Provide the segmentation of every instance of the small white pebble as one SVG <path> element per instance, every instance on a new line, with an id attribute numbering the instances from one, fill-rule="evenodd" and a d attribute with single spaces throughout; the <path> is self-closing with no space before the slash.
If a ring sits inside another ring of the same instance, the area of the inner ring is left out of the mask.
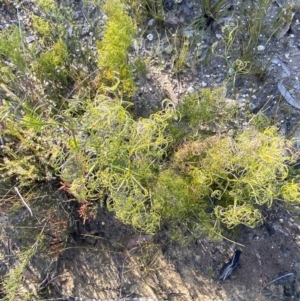
<path id="1" fill-rule="evenodd" d="M 153 37 L 153 33 L 152 35 L 151 33 L 147 35 L 147 39 L 150 41 L 152 41 L 154 36 Z"/>
<path id="2" fill-rule="evenodd" d="M 235 72 L 234 68 L 229 68 L 228 73 L 230 75 L 234 73 Z"/>
<path id="3" fill-rule="evenodd" d="M 155 19 L 150 19 L 148 22 L 149 27 L 150 26 L 154 26 L 156 22 Z"/>
<path id="4" fill-rule="evenodd" d="M 265 50 L 265 46 L 261 45 L 258 45 L 257 47 L 257 51 L 260 51 L 261 52 Z"/>
<path id="5" fill-rule="evenodd" d="M 283 223 L 284 222 L 282 218 L 278 220 L 280 221 L 278 222 Z"/>
<path id="6" fill-rule="evenodd" d="M 201 85 L 203 86 L 201 87 L 206 87 L 207 85 L 207 83 L 203 81 L 202 81 Z"/>
<path id="7" fill-rule="evenodd" d="M 195 89 L 191 86 L 190 85 L 187 89 L 187 92 L 190 93 L 194 93 L 195 91 Z"/>

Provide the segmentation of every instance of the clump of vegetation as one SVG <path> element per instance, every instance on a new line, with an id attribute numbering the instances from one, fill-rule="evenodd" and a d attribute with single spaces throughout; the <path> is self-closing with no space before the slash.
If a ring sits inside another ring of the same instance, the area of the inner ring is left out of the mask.
<path id="1" fill-rule="evenodd" d="M 157 22 L 161 22 L 165 20 L 165 13 L 164 9 L 169 10 L 171 10 L 173 7 L 172 1 L 158 0 L 143 0 L 139 1 L 131 0 L 124 0 L 124 1 L 130 8 L 133 11 L 134 15 L 134 19 L 138 21 L 139 24 L 143 24 L 146 20 L 150 18 L 154 18 Z"/>
<path id="2" fill-rule="evenodd" d="M 252 119 L 248 128 L 238 129 L 236 120 L 237 106 L 232 100 L 226 99 L 226 89 L 202 89 L 186 96 L 176 109 L 170 101 L 165 99 L 163 108 L 147 118 L 139 118 L 130 114 L 130 98 L 135 90 L 133 72 L 144 75 L 148 69 L 144 60 L 138 59 L 129 65 L 127 58 L 127 52 L 137 28 L 127 12 L 124 4 L 120 0 L 107 1 L 103 8 L 109 18 L 100 41 L 89 39 L 84 41 L 69 8 L 63 5 L 58 8 L 56 0 L 37 1 L 41 11 L 36 15 L 30 13 L 32 41 L 25 42 L 25 31 L 21 25 L 8 27 L 0 32 L 0 91 L 2 99 L 0 107 L 0 143 L 1 147 L 0 166 L 3 182 L 10 178 L 14 186 L 24 190 L 42 182 L 54 183 L 80 203 L 77 214 L 85 221 L 92 218 L 98 203 L 114 212 L 119 220 L 140 230 L 153 234 L 160 228 L 162 222 L 168 222 L 174 238 L 179 238 L 181 226 L 195 236 L 205 233 L 215 237 L 223 227 L 232 228 L 240 224 L 255 227 L 261 220 L 261 206 L 270 206 L 277 198 L 289 203 L 300 202 L 300 190 L 298 180 L 289 178 L 289 163 L 293 161 L 294 152 L 289 142 L 279 135 L 266 116 L 260 114 Z M 36 251 L 47 241 L 51 253 L 60 253 L 65 246 L 68 234 L 67 219 L 57 214 L 57 204 L 52 204 L 50 199 L 42 204 L 46 213 L 45 226 L 32 247 L 19 253 L 20 263 L 3 281 L 6 300 L 12 300 L 16 297 L 22 273 Z M 225 2 L 221 0 L 214 5 L 209 1 L 205 1 L 207 18 L 218 18 L 221 8 Z M 233 78 L 244 72 L 249 72 L 247 60 L 240 61 L 235 57 L 231 63 L 234 68 Z M 178 55 L 177 72 L 183 68 L 190 45 L 184 44 Z M 164 14 L 161 0 L 153 2 L 145 1 L 144 5 L 153 5 L 154 14 Z M 228 52 L 237 40 L 239 35 L 231 28 L 228 32 Z M 96 25 L 90 35 L 98 38 L 100 29 Z M 29 205 L 35 206 L 39 199 Z M 67 212 L 68 219 L 72 213 Z"/>
<path id="3" fill-rule="evenodd" d="M 287 150 L 291 147 L 276 131 L 263 116 L 258 116 L 251 121 L 256 127 L 238 130 L 235 122 L 236 104 L 231 100 L 225 98 L 225 89 L 204 89 L 188 95 L 176 110 L 170 102 L 161 110 L 147 118 L 134 118 L 129 112 L 130 103 L 122 101 L 124 97 L 129 97 L 134 92 L 133 67 L 127 63 L 127 51 L 135 31 L 135 26 L 119 0 L 105 3 L 104 9 L 108 16 L 108 22 L 104 30 L 103 39 L 97 43 L 98 60 L 93 63 L 87 58 L 92 50 L 84 49 L 78 59 L 75 54 L 80 46 L 79 34 L 75 32 L 74 41 L 70 41 L 67 33 L 61 34 L 62 25 L 57 25 L 53 39 L 48 37 L 49 32 L 45 22 L 33 16 L 33 27 L 38 38 L 33 47 L 24 46 L 22 31 L 19 27 L 3 31 L 0 36 L 8 38 L 8 43 L 0 43 L 0 55 L 12 64 L 1 63 L 1 71 L 5 76 L 5 81 L 1 86 L 5 93 L 5 99 L 0 107 L 1 123 L 2 155 L 0 165 L 1 172 L 24 187 L 39 181 L 58 179 L 62 182 L 62 188 L 72 195 L 82 204 L 80 213 L 84 220 L 90 217 L 89 211 L 97 201 L 114 211 L 121 221 L 149 233 L 155 233 L 160 226 L 161 221 L 182 222 L 191 229 L 214 230 L 221 222 L 230 228 L 243 224 L 253 227 L 261 220 L 260 207 L 265 204 L 271 206 L 274 199 L 284 196 L 289 201 L 297 200 L 299 192 L 295 183 L 288 181 L 288 162 L 293 159 Z M 14 90 L 9 78 L 14 78 L 19 88 Z M 135 66 L 144 72 L 144 65 L 137 61 Z M 87 66 L 81 74 L 76 65 Z M 88 82 L 89 72 L 98 74 Z M 30 88 L 29 94 L 24 97 L 27 82 Z M 95 72 L 97 65 L 100 69 L 100 73 Z M 47 10 L 42 17 L 47 19 Z M 21 75 L 14 72 L 18 68 Z"/>
<path id="4" fill-rule="evenodd" d="M 101 77 L 100 82 L 102 82 L 102 91 L 104 86 L 114 85 L 117 77 L 120 81 L 120 86 L 119 88 L 123 96 L 131 97 L 135 90 L 135 86 L 132 71 L 127 62 L 127 52 L 128 48 L 131 44 L 132 39 L 135 33 L 135 26 L 131 18 L 126 13 L 124 9 L 124 5 L 118 0 L 107 1 L 103 8 L 109 19 L 105 28 L 102 41 L 98 43 L 97 47 L 98 51 L 98 65 L 101 70 Z"/>
<path id="5" fill-rule="evenodd" d="M 208 88 L 199 90 L 199 91 L 187 95 L 179 105 L 178 110 L 181 116 L 181 121 L 188 123 L 187 131 L 190 131 L 192 135 L 197 137 L 200 132 L 203 137 L 205 135 L 223 132 L 235 127 L 234 122 L 237 111 L 237 106 L 234 101 L 225 97 L 226 93 L 226 89 L 223 87 L 212 90 Z M 185 135 L 187 135 L 186 131 Z"/>
<path id="6" fill-rule="evenodd" d="M 155 179 L 158 167 L 172 138 L 165 135 L 165 129 L 168 124 L 168 120 L 173 117 L 173 108 L 152 115 L 148 118 L 142 118 L 136 121 L 132 118 L 119 101 L 100 97 L 80 107 L 85 112 L 79 119 L 75 126 L 76 130 L 73 146 L 62 142 L 67 150 L 68 158 L 61 157 L 60 161 L 66 161 L 61 167 L 60 175 L 64 182 L 69 183 L 69 190 L 79 201 L 90 200 L 101 200 L 107 194 L 109 198 L 108 207 L 113 210 L 121 221 L 152 233 L 159 227 L 159 220 L 151 209 L 151 186 Z"/>
<path id="7" fill-rule="evenodd" d="M 257 48 L 260 42 L 260 35 L 267 32 L 264 26 L 266 19 L 267 12 L 272 2 L 271 0 L 261 0 L 252 4 L 251 2 L 249 6 L 243 5 L 232 12 L 232 19 L 222 27 L 223 40 L 216 42 L 213 46 L 213 52 L 225 60 L 229 68 L 228 75 L 234 87 L 237 76 L 246 75 L 252 73 L 261 79 L 265 73 L 264 66 L 257 65 L 256 60 L 259 55 Z M 220 45 L 221 43 L 225 49 L 219 53 L 215 52 L 216 47 Z M 273 28 L 270 37 L 274 34 Z"/>
<path id="8" fill-rule="evenodd" d="M 251 123 L 257 130 L 261 132 L 265 130 L 271 126 L 271 121 L 265 114 L 260 112 L 261 113 L 259 113 L 255 115 L 251 118 Z"/>
<path id="9" fill-rule="evenodd" d="M 229 0 L 220 0 L 216 1 L 208 0 L 199 0 L 200 3 L 202 15 L 195 23 L 196 26 L 201 27 L 207 26 L 207 27 L 211 26 L 213 22 L 216 22 L 221 18 L 226 15 L 227 11 L 224 7 L 225 6 L 229 3 Z"/>
<path id="10" fill-rule="evenodd" d="M 192 193 L 183 193 L 182 196 L 185 210 L 190 212 L 187 217 L 196 212 L 197 205 L 202 210 L 206 207 L 212 207 L 215 218 L 230 228 L 243 224 L 254 228 L 262 218 L 258 207 L 265 204 L 270 207 L 275 199 L 281 196 L 281 187 L 292 187 L 284 185 L 288 175 L 288 167 L 287 162 L 292 159 L 286 152 L 289 146 L 277 132 L 275 128 L 269 128 L 263 132 L 259 132 L 252 128 L 248 128 L 235 138 L 226 136 L 214 136 L 198 141 L 192 141 L 184 143 L 175 154 L 172 167 L 177 171 L 177 175 L 186 179 L 187 185 Z M 177 190 L 172 189 L 167 202 L 169 207 L 173 207 L 172 200 L 178 200 L 171 194 Z M 165 182 L 162 177 L 160 183 Z"/>

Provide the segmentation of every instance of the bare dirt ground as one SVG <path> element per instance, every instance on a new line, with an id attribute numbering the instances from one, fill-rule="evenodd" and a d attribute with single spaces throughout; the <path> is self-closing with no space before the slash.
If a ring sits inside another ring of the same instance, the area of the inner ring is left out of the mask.
<path id="1" fill-rule="evenodd" d="M 59 292 L 64 295 L 82 296 L 86 298 L 115 299 L 126 296 L 162 300 L 285 300 L 299 300 L 300 296 L 299 255 L 299 214 L 292 214 L 283 209 L 279 204 L 266 217 L 266 224 L 254 230 L 241 226 L 233 238 L 237 244 L 226 241 L 217 243 L 210 242 L 204 237 L 182 246 L 169 240 L 165 230 L 160 231 L 151 241 L 147 239 L 139 244 L 133 244 L 131 240 L 144 239 L 115 221 L 112 215 L 103 212 L 98 216 L 98 221 L 105 224 L 102 228 L 102 236 L 95 247 L 88 244 L 78 246 L 74 241 L 69 245 L 74 247 L 67 251 L 61 256 L 58 274 L 62 275 L 60 279 Z M 219 270 L 232 254 L 233 246 L 243 251 L 239 267 L 229 279 L 221 282 L 216 280 L 219 275 Z"/>
<path id="2" fill-rule="evenodd" d="M 36 253 L 23 274 L 23 290 L 32 294 L 29 300 L 127 300 L 165 300 L 174 301 L 193 300 L 197 301 L 230 300 L 300 300 L 300 229 L 299 224 L 300 214 L 287 211 L 281 204 L 275 204 L 272 210 L 265 210 L 265 224 L 253 230 L 242 226 L 226 236 L 228 240 L 212 242 L 205 238 L 191 239 L 184 245 L 175 242 L 170 239 L 166 227 L 153 237 L 143 235 L 118 222 L 112 214 L 100 208 L 95 220 L 87 222 L 84 226 L 78 222 L 67 243 L 65 250 L 59 255 L 48 255 Z M 21 237 L 29 237 L 22 225 L 28 225 L 30 218 L 27 210 L 20 210 L 17 218 L 6 220 L 5 215 L 1 216 L 3 225 L 1 246 L 1 271 L 7 272 L 15 263 L 13 255 L 18 253 L 18 248 L 24 244 Z M 224 263 L 229 261 L 234 249 L 242 250 L 239 266 L 226 281 L 218 281 L 219 272 Z M 76 296 L 83 299 L 71 299 Z M 42 210 L 38 215 L 43 216 Z M 52 246 L 48 245 L 48 252 Z M 59 196 L 60 203 L 63 197 Z"/>
<path id="3" fill-rule="evenodd" d="M 287 209 L 278 201 L 271 210 L 265 209 L 265 223 L 256 229 L 241 226 L 226 235 L 226 239 L 218 242 L 213 242 L 204 237 L 196 240 L 187 236 L 187 243 L 183 245 L 172 241 L 165 226 L 155 237 L 146 236 L 118 222 L 112 214 L 100 208 L 95 219 L 83 225 L 79 220 L 71 224 L 72 232 L 62 253 L 58 255 L 45 255 L 53 246 L 49 245 L 45 253 L 35 254 L 22 276 L 22 291 L 31 293 L 27 300 L 63 300 L 67 301 L 108 300 L 127 300 L 210 301 L 235 301 L 300 300 L 300 208 L 296 206 Z M 150 58 L 147 74 L 138 76 L 138 90 L 133 100 L 138 115 L 145 116 L 158 107 L 163 98 L 167 97 L 177 102 L 187 93 L 206 87 L 222 86 L 228 77 L 229 67 L 221 56 L 223 48 L 216 49 L 216 55 L 207 60 L 210 48 L 216 42 L 222 40 L 222 32 L 220 27 L 209 30 L 199 37 L 195 32 L 190 33 L 189 24 L 197 15 L 199 8 L 198 2 L 186 1 L 192 13 L 187 15 L 188 21 L 176 29 L 149 25 L 141 30 L 142 34 L 134 43 L 131 53 L 132 58 L 137 55 Z M 228 97 L 234 99 L 240 104 L 241 112 L 249 109 L 255 113 L 262 111 L 276 122 L 282 133 L 299 141 L 300 101 L 299 95 L 300 61 L 300 14 L 298 11 L 294 16 L 289 29 L 281 38 L 275 38 L 265 45 L 270 36 L 262 34 L 260 44 L 266 46 L 259 58 L 265 72 L 263 79 L 247 74 L 237 78 L 234 91 L 228 87 Z M 0 276 L 4 275 L 16 264 L 15 257 L 28 234 L 23 225 L 37 226 L 30 218 L 27 209 L 17 209 L 15 216 L 8 216 L 5 211 L 0 213 L 0 220 L 2 227 L 1 238 Z M 188 39 L 200 39 L 189 49 L 187 63 L 180 72 L 173 72 L 175 63 L 169 40 L 177 29 Z M 229 279 L 222 281 L 217 280 L 220 269 L 231 257 L 235 249 L 242 250 L 240 264 Z M 68 197 L 55 190 L 47 190 L 43 199 L 45 204 L 49 196 L 57 201 L 57 214 L 67 218 L 69 213 L 60 205 L 68 201 Z M 279 8 L 278 2 L 273 2 L 266 22 L 276 15 Z M 285 87 L 292 99 L 280 91 L 280 83 Z M 180 5 L 174 11 L 175 16 L 180 14 Z M 41 218 L 46 208 L 42 208 L 38 214 Z M 4 18 L 1 26 L 11 22 Z M 290 4 L 286 1 L 282 1 L 284 7 Z M 149 39 L 149 34 L 153 34 L 153 39 Z M 76 206 L 70 205 L 70 210 Z M 2 13 L 6 11 L 2 6 Z"/>

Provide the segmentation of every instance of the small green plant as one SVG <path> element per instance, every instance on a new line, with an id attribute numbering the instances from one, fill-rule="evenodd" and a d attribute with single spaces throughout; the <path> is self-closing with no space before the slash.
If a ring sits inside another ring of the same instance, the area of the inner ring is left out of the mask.
<path id="1" fill-rule="evenodd" d="M 265 66 L 257 66 L 256 60 L 259 55 L 257 47 L 259 46 L 261 34 L 267 34 L 264 25 L 267 12 L 272 2 L 271 0 L 261 0 L 256 3 L 252 3 L 249 5 L 241 5 L 236 12 L 233 12 L 233 18 L 226 24 L 222 28 L 223 40 L 216 42 L 213 46 L 213 53 L 223 58 L 228 66 L 228 78 L 233 84 L 235 87 L 236 78 L 241 75 L 246 75 L 252 73 L 261 78 L 264 73 Z M 219 48 L 221 44 L 225 48 L 221 52 L 217 53 L 217 45 Z M 274 34 L 274 31 L 269 34 Z M 266 44 L 270 41 L 268 40 Z"/>
<path id="2" fill-rule="evenodd" d="M 29 263 L 36 252 L 40 245 L 42 236 L 39 236 L 34 244 L 29 248 L 18 253 L 17 258 L 19 262 L 17 264 L 6 276 L 5 274 L 4 280 L 2 284 L 2 289 L 5 293 L 5 297 L 1 300 L 5 301 L 28 300 L 26 296 L 19 291 L 19 288 L 22 282 L 22 278 L 26 268 Z"/>
<path id="3" fill-rule="evenodd" d="M 116 76 L 120 79 L 120 87 L 123 96 L 132 96 L 135 90 L 135 86 L 133 78 L 132 72 L 127 63 L 127 50 L 130 45 L 135 32 L 135 26 L 131 18 L 126 13 L 123 4 L 118 0 L 114 0 L 112 1 L 107 1 L 103 8 L 109 19 L 104 32 L 104 36 L 102 41 L 98 43 L 97 47 L 98 53 L 98 65 L 101 70 L 102 68 L 100 81 L 100 89 L 104 89 L 101 86 L 109 86 L 115 83 Z"/>
<path id="4" fill-rule="evenodd" d="M 193 135 L 197 136 L 199 134 L 206 135 L 209 133 L 219 133 L 223 131 L 227 131 L 234 125 L 233 121 L 237 111 L 237 106 L 235 102 L 225 98 L 226 90 L 223 86 L 222 88 L 214 89 L 214 90 L 207 88 L 197 91 L 186 96 L 183 101 L 179 104 L 178 109 L 181 116 L 181 120 L 188 123 Z"/>
<path id="5" fill-rule="evenodd" d="M 217 21 L 226 14 L 226 10 L 223 10 L 224 6 L 229 3 L 229 0 L 217 0 L 214 4 L 213 0 L 200 0 L 200 3 L 202 15 L 195 23 L 196 26 L 201 28 L 205 26 L 210 27 L 213 22 Z"/>
<path id="6" fill-rule="evenodd" d="M 173 69 L 176 74 L 181 72 L 186 66 L 186 64 L 187 56 L 190 50 L 190 44 L 188 40 L 182 39 L 184 40 L 179 43 L 181 44 L 175 56 L 174 68 Z"/>
<path id="7" fill-rule="evenodd" d="M 16 27 L 8 27 L 1 31 L 0 48 L 0 55 L 1 59 L 8 58 L 15 68 L 18 68 L 19 70 L 24 72 L 26 67 L 26 63 L 22 50 L 22 42 L 20 33 L 18 28 Z M 4 66 L 4 63 L 0 63 L 3 64 Z"/>
<path id="8" fill-rule="evenodd" d="M 68 64 L 68 50 L 67 46 L 64 41 L 60 39 L 46 52 L 41 54 L 41 55 L 37 61 L 37 63 L 34 68 L 36 75 L 41 82 L 48 80 L 50 81 L 48 82 L 53 84 L 55 81 L 58 81 L 60 85 L 66 85 L 68 77 L 67 62 Z"/>
<path id="9" fill-rule="evenodd" d="M 143 0 L 139 1 L 131 0 L 125 0 L 124 2 L 130 6 L 130 7 L 133 11 L 135 15 L 135 19 L 137 20 L 139 24 L 143 24 L 146 20 L 150 18 L 154 18 L 158 23 L 164 21 L 165 19 L 165 14 L 164 9 L 163 0 Z"/>
<path id="10" fill-rule="evenodd" d="M 57 5 L 56 1 L 52 0 L 38 0 L 36 1 L 37 3 L 42 9 L 44 11 L 47 13 L 50 13 L 56 10 L 57 9 Z"/>
<path id="11" fill-rule="evenodd" d="M 258 113 L 258 114 L 253 116 L 251 120 L 251 124 L 259 131 L 262 132 L 267 129 L 267 128 L 271 126 L 271 121 L 266 115 L 262 113 Z"/>
<path id="12" fill-rule="evenodd" d="M 130 65 L 135 73 L 139 76 L 145 76 L 148 72 L 148 70 L 146 60 L 140 57 L 139 57 L 133 61 Z"/>
<path id="13" fill-rule="evenodd" d="M 237 76 L 244 75 L 246 75 L 250 73 L 252 68 L 252 65 L 250 61 L 243 61 L 239 59 L 237 59 L 231 63 L 228 73 L 229 75 L 228 81 L 232 81 L 233 89 L 235 86 L 235 84 Z"/>

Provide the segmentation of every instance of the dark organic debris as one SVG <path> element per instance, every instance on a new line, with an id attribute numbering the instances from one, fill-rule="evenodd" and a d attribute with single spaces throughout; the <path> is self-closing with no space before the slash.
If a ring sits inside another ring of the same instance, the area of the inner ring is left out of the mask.
<path id="1" fill-rule="evenodd" d="M 270 236 L 271 236 L 275 234 L 275 230 L 273 226 L 270 224 L 265 222 L 265 226 Z"/>
<path id="2" fill-rule="evenodd" d="M 162 2 L 164 10 L 167 11 L 171 11 L 173 9 L 174 5 L 174 0 L 163 0 Z"/>
<path id="3" fill-rule="evenodd" d="M 300 104 L 289 92 L 284 86 L 282 83 L 282 81 L 281 81 L 279 82 L 278 83 L 278 88 L 280 92 L 287 102 L 294 107 L 298 109 L 300 109 Z"/>
<path id="4" fill-rule="evenodd" d="M 233 256 L 230 261 L 223 266 L 220 272 L 220 274 L 218 280 L 226 280 L 232 273 L 237 267 L 238 266 L 239 258 L 242 252 L 240 250 L 236 250 Z"/>

